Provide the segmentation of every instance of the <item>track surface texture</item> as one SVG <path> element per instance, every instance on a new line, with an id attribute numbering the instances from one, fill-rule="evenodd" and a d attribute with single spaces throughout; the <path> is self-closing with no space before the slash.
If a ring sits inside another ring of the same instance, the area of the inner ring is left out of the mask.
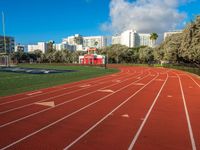
<path id="1" fill-rule="evenodd" d="M 5 97 L 0 97 L 0 149 L 33 150 L 60 150 L 64 149 L 85 150 L 129 150 L 133 149 L 140 150 L 193 150 L 200 149 L 200 79 L 197 77 L 185 72 L 170 69 L 147 67 L 137 67 L 117 66 L 121 71 L 114 74 L 82 81 L 19 94 Z"/>

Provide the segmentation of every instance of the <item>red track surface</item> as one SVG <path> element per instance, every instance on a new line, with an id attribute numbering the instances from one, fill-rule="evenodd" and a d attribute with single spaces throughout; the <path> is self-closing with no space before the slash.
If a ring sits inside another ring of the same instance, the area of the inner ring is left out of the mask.
<path id="1" fill-rule="evenodd" d="M 160 68 L 136 67 L 124 67 L 120 67 L 121 72 L 115 74 L 63 85 L 25 93 L 0 98 L 0 149 L 40 150 L 49 149 L 110 149 L 140 149 L 157 150 L 170 149 L 179 150 L 189 149 L 193 150 L 200 149 L 200 80 L 195 76 L 179 71 Z M 43 106 L 36 103 L 54 102 L 55 106 Z"/>

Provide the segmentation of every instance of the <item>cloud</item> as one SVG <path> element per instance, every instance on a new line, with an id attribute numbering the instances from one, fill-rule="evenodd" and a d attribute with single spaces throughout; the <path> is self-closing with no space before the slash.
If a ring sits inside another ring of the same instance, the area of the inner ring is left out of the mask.
<path id="1" fill-rule="evenodd" d="M 186 14 L 178 11 L 178 7 L 183 4 L 188 2 L 188 0 L 128 0 L 111 0 L 110 5 L 110 21 L 106 22 L 101 25 L 101 29 L 105 31 L 110 31 L 113 33 L 119 33 L 125 30 L 130 29 L 134 29 L 138 32 L 146 32 L 151 33 L 153 32 L 162 33 L 166 31 L 174 29 L 180 24 L 181 24 L 186 16 Z"/>

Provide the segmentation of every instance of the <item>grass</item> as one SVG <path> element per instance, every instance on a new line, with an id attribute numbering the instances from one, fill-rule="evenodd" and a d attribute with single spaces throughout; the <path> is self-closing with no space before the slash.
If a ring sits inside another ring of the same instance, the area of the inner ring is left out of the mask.
<path id="1" fill-rule="evenodd" d="M 19 93 L 29 91 L 45 88 L 57 85 L 59 85 L 76 81 L 87 79 L 104 75 L 114 73 L 118 71 L 117 69 L 106 69 L 98 67 L 78 66 L 68 66 L 61 64 L 50 64 L 52 65 L 46 64 L 20 64 L 19 67 L 34 68 L 58 69 L 61 70 L 78 70 L 78 72 L 68 72 L 64 73 L 48 74 L 28 74 L 18 73 L 4 72 L 0 72 L 0 96 L 5 96 Z"/>
<path id="2" fill-rule="evenodd" d="M 163 67 L 176 69 L 188 72 L 193 73 L 200 76 L 200 68 L 190 67 L 178 65 L 166 64 L 164 64 Z"/>

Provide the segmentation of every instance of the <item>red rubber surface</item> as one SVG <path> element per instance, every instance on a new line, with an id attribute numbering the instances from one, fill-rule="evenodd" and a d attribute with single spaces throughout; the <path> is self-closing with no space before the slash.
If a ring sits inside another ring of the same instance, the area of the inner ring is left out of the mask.
<path id="1" fill-rule="evenodd" d="M 184 150 L 191 149 L 200 149 L 200 90 L 200 82 L 197 77 L 187 73 L 179 71 L 160 68 L 134 67 L 114 66 L 119 68 L 121 72 L 115 74 L 53 87 L 0 98 L 0 149 L 40 150 L 49 149 L 121 149 L 149 149 L 147 150 L 164 149 Z M 54 102 L 54 107 L 35 104 L 39 102 Z"/>

